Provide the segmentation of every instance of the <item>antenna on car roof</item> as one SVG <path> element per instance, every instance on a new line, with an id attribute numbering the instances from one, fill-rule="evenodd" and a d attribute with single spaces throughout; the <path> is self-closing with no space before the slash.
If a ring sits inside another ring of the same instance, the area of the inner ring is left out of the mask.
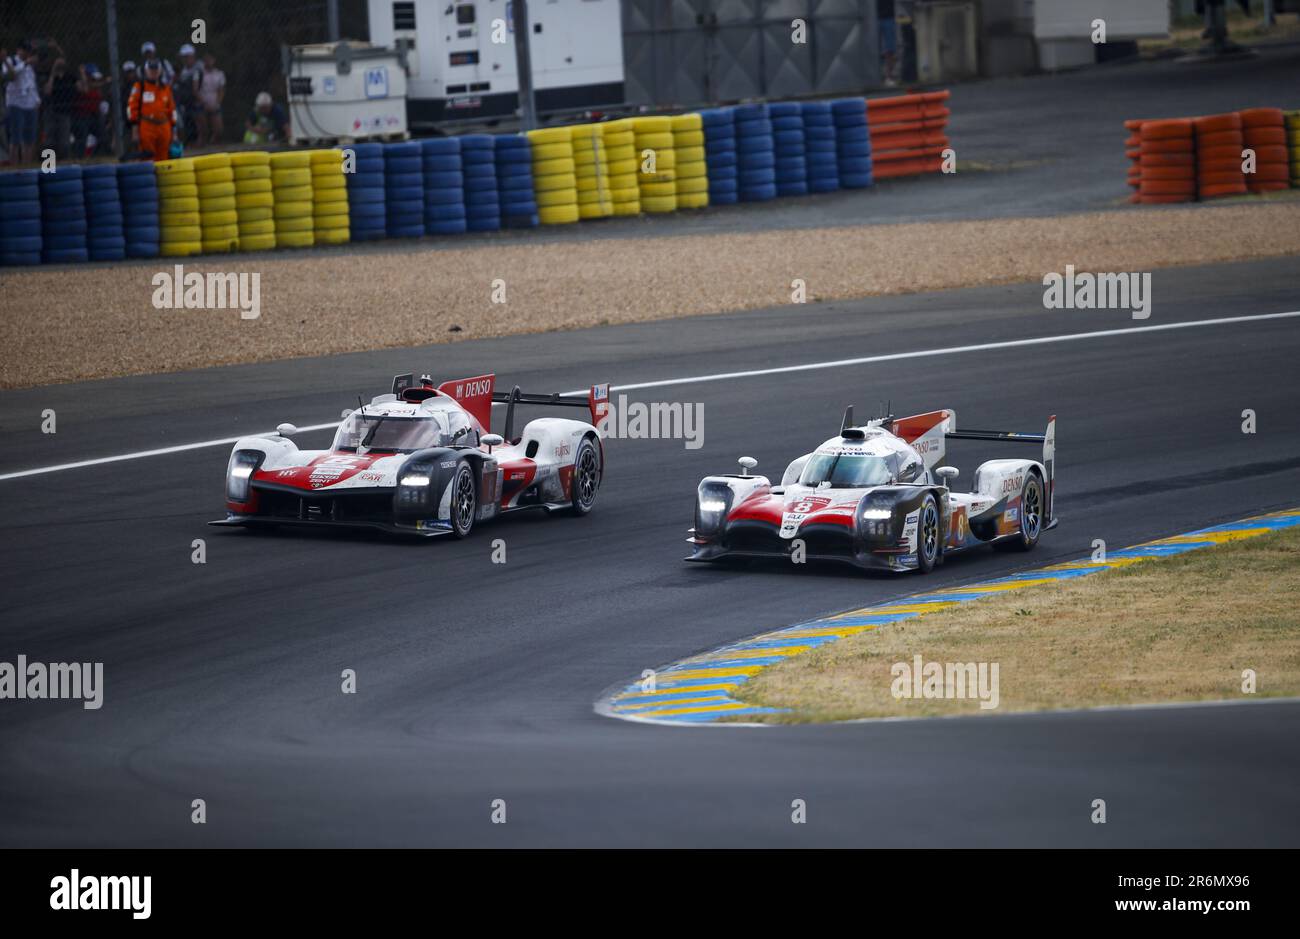
<path id="1" fill-rule="evenodd" d="M 849 405 L 846 409 L 843 416 L 841 429 L 840 430 L 840 435 L 843 436 L 845 431 L 853 424 L 853 406 Z"/>

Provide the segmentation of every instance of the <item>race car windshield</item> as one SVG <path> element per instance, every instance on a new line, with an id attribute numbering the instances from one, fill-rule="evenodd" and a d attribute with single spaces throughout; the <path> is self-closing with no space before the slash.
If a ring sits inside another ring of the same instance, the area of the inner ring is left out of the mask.
<path id="1" fill-rule="evenodd" d="M 877 456 L 846 454 L 814 454 L 807 462 L 799 479 L 800 485 L 815 486 L 828 481 L 833 488 L 853 488 L 887 484 L 891 477 L 888 463 L 885 458 Z"/>
<path id="2" fill-rule="evenodd" d="M 370 450 L 407 453 L 426 448 L 445 445 L 447 436 L 440 421 L 434 417 L 401 417 L 375 413 L 363 415 L 360 411 L 355 411 L 342 425 L 336 435 L 333 449 L 345 451 L 354 451 L 363 446 Z"/>

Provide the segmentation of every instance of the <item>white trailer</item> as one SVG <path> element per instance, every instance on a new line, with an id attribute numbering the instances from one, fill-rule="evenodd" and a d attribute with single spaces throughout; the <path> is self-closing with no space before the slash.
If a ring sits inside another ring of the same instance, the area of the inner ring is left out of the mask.
<path id="1" fill-rule="evenodd" d="M 513 116 L 518 107 L 518 88 L 511 0 L 367 0 L 371 43 L 404 51 L 408 70 L 407 115 L 410 128 L 423 131 L 447 121 L 488 119 Z M 620 0 L 530 0 L 528 6 L 534 91 L 538 113 L 559 112 L 620 105 L 625 100 Z"/>

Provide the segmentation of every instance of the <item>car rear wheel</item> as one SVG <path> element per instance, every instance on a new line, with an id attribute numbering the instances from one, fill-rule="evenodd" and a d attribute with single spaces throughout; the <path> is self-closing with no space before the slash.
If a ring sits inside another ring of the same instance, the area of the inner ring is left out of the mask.
<path id="1" fill-rule="evenodd" d="M 588 514 L 594 505 L 601 479 L 599 454 L 590 438 L 585 438 L 580 442 L 575 459 L 571 485 L 572 489 L 572 513 L 581 516 Z"/>
<path id="2" fill-rule="evenodd" d="M 933 494 L 927 493 L 919 509 L 917 536 L 917 558 L 918 570 L 922 573 L 929 573 L 937 564 L 942 547 L 940 516 L 937 501 Z"/>
<path id="3" fill-rule="evenodd" d="M 477 505 L 477 496 L 473 473 L 468 462 L 461 462 L 452 481 L 452 488 L 450 510 L 450 519 L 453 533 L 459 538 L 465 538 L 471 533 L 476 515 Z"/>
<path id="4" fill-rule="evenodd" d="M 1045 499 L 1042 481 L 1036 472 L 1028 472 L 1022 489 L 1019 514 L 1019 530 L 1015 535 L 996 542 L 995 546 L 1006 550 L 1029 551 L 1037 544 L 1043 528 Z"/>

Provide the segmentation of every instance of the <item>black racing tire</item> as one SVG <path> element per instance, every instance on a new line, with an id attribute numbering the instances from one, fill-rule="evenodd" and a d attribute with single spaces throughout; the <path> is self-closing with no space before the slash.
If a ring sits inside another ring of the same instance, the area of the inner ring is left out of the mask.
<path id="1" fill-rule="evenodd" d="M 933 493 L 926 493 L 918 512 L 917 533 L 917 568 L 920 573 L 929 574 L 939 562 L 942 552 L 942 523 L 938 503 Z"/>
<path id="2" fill-rule="evenodd" d="M 1020 526 L 1017 533 L 995 542 L 995 548 L 1010 551 L 1030 551 L 1036 546 L 1043 530 L 1044 520 L 1045 495 L 1042 479 L 1036 471 L 1028 472 L 1021 491 Z"/>
<path id="3" fill-rule="evenodd" d="M 468 461 L 462 460 L 457 467 L 451 483 L 451 496 L 449 508 L 449 518 L 453 534 L 460 539 L 467 538 L 472 532 L 477 512 L 477 489 L 472 468 Z"/>
<path id="4" fill-rule="evenodd" d="M 601 476 L 600 455 L 590 437 L 585 437 L 579 444 L 575 455 L 573 475 L 571 485 L 572 494 L 571 513 L 576 516 L 585 516 L 591 512 L 600 486 Z"/>

